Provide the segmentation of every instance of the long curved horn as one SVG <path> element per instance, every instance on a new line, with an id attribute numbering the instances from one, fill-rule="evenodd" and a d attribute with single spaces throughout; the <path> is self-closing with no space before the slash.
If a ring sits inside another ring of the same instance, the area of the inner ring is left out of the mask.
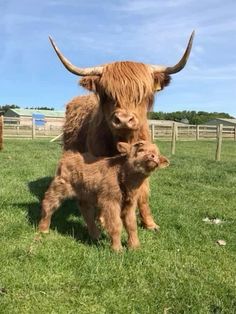
<path id="1" fill-rule="evenodd" d="M 76 66 L 75 66 L 66 58 L 65 58 L 56 45 L 51 37 L 49 35 L 49 39 L 56 53 L 60 60 L 67 70 L 76 75 L 82 76 L 101 75 L 103 70 L 103 66 L 84 68 L 80 68 Z"/>
<path id="2" fill-rule="evenodd" d="M 186 64 L 191 51 L 195 31 L 193 31 L 191 35 L 186 49 L 182 57 L 179 62 L 175 65 L 170 67 L 159 65 L 150 65 L 154 72 L 164 72 L 168 74 L 173 74 L 178 72 L 182 70 Z"/>

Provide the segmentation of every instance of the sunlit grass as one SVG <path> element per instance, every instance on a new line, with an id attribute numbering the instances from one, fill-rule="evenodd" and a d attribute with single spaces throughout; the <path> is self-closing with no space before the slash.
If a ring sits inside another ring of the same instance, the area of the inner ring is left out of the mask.
<path id="1" fill-rule="evenodd" d="M 222 162 L 214 162 L 216 142 L 177 142 L 175 156 L 170 157 L 170 142 L 159 142 L 161 152 L 170 158 L 171 166 L 154 174 L 151 179 L 151 196 L 150 201 L 155 219 L 161 227 L 161 232 L 158 234 L 139 228 L 139 235 L 142 247 L 136 251 L 125 251 L 121 254 L 116 254 L 110 251 L 108 238 L 104 235 L 98 245 L 93 244 L 89 239 L 85 226 L 77 211 L 74 202 L 66 202 L 54 216 L 50 234 L 39 239 L 35 233 L 39 215 L 40 201 L 54 173 L 61 149 L 58 144 L 45 141 L 10 140 L 5 142 L 5 148 L 0 154 L 1 167 L 0 172 L 0 237 L 1 241 L 0 254 L 1 271 L 0 276 L 0 313 L 146 313 L 232 313 L 236 313 L 236 237 L 235 233 L 236 209 L 236 143 L 232 141 L 223 142 Z M 219 225 L 206 224 L 201 220 L 206 217 L 222 219 L 223 223 Z M 220 239 L 226 240 L 226 246 L 222 247 L 215 243 Z M 123 241 L 125 246 L 126 237 L 124 233 Z"/>

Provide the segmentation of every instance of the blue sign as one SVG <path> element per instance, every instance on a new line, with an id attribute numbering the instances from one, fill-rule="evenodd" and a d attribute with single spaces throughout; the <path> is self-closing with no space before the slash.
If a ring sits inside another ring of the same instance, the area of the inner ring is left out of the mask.
<path id="1" fill-rule="evenodd" d="M 34 117 L 35 121 L 35 125 L 38 126 L 44 126 L 46 122 L 45 119 L 45 115 L 38 113 L 33 113 L 32 116 L 33 119 Z"/>

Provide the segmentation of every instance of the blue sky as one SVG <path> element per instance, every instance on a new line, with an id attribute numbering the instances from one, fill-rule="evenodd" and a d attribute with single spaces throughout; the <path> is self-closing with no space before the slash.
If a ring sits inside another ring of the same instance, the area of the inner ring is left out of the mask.
<path id="1" fill-rule="evenodd" d="M 78 78 L 64 69 L 55 54 L 48 40 L 48 35 L 51 35 L 64 54 L 75 64 L 79 66 L 88 66 L 97 65 L 119 60 L 141 61 L 146 63 L 171 65 L 178 61 L 184 50 L 191 32 L 195 28 L 196 34 L 191 55 L 188 63 L 183 71 L 172 76 L 172 84 L 156 96 L 155 111 L 198 110 L 227 112 L 236 117 L 236 0 L 207 0 L 203 1 L 189 0 L 105 0 L 101 1 L 89 0 L 85 1 L 79 0 L 0 0 L 0 6 L 0 105 L 13 103 L 23 107 L 30 106 L 52 106 L 58 109 L 64 109 L 65 105 L 73 96 L 86 93 L 83 89 L 78 86 Z"/>

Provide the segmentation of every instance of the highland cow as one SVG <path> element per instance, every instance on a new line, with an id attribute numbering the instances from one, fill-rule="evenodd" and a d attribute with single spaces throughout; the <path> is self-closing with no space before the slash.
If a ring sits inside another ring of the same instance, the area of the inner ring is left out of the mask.
<path id="1" fill-rule="evenodd" d="M 172 66 L 153 65 L 127 61 L 123 62 L 116 62 L 92 68 L 79 68 L 68 61 L 59 50 L 51 38 L 49 38 L 59 58 L 68 71 L 79 76 L 84 76 L 80 81 L 81 86 L 94 93 L 84 96 L 75 97 L 67 106 L 63 137 L 64 146 L 64 150 L 71 150 L 78 151 L 82 153 L 87 151 L 96 156 L 114 156 L 117 152 L 117 141 L 123 141 L 129 143 L 133 143 L 139 140 L 150 140 L 147 116 L 147 111 L 151 109 L 154 101 L 154 94 L 164 89 L 170 83 L 170 75 L 178 72 L 183 69 L 188 59 L 191 49 L 194 35 L 194 31 L 191 36 L 184 54 L 180 60 L 176 65 Z M 149 188 L 148 184 L 148 180 L 145 180 L 142 187 L 139 192 L 138 205 L 143 226 L 149 229 L 158 229 L 158 225 L 153 220 L 148 203 Z"/>
<path id="2" fill-rule="evenodd" d="M 98 239 L 100 232 L 95 221 L 96 216 L 99 218 L 110 237 L 112 242 L 112 249 L 116 251 L 121 250 L 121 231 L 123 223 L 128 235 L 128 247 L 135 248 L 139 246 L 139 241 L 137 233 L 137 227 L 135 211 L 139 191 L 145 179 L 157 168 L 167 167 L 169 163 L 168 159 L 161 155 L 157 147 L 153 144 L 144 141 L 140 141 L 132 145 L 124 142 L 117 143 L 117 150 L 121 155 L 108 158 L 98 158 L 93 156 L 88 153 L 82 154 L 70 151 L 64 152 L 59 164 L 56 174 L 42 202 L 42 216 L 39 226 L 39 231 L 47 233 L 49 230 L 52 214 L 57 210 L 62 202 L 66 198 L 76 198 L 82 215 L 87 225 L 90 236 L 94 239 Z"/>

